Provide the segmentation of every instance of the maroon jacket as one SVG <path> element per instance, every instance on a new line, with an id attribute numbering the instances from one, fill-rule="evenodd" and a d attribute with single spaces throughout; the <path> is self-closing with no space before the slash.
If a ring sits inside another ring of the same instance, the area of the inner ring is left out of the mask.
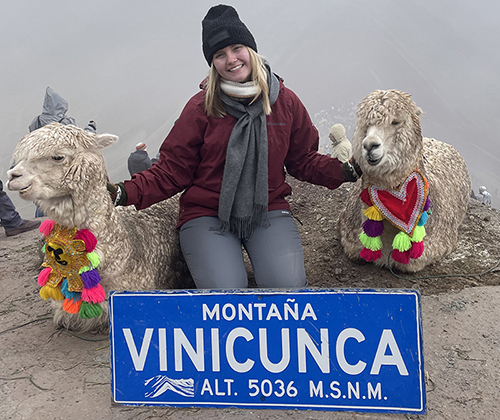
<path id="1" fill-rule="evenodd" d="M 219 196 L 222 182 L 227 144 L 232 130 L 237 120 L 228 114 L 223 118 L 207 117 L 204 108 L 204 92 L 202 91 L 191 98 L 185 107 L 176 123 L 160 147 L 160 161 L 147 170 L 135 174 L 130 181 L 124 183 L 128 198 L 127 205 L 134 204 L 137 209 L 142 209 L 172 196 L 181 191 L 179 218 L 178 227 L 192 219 L 203 216 L 217 216 Z M 337 159 L 317 153 L 319 139 L 317 130 L 313 125 L 305 108 L 298 97 L 280 81 L 280 91 L 271 113 L 267 118 L 269 152 L 268 156 L 269 210 L 290 209 L 285 197 L 291 194 L 291 188 L 285 181 L 285 166 L 288 173 L 298 179 L 334 189 L 341 185 L 344 181 L 341 171 L 341 164 Z"/>

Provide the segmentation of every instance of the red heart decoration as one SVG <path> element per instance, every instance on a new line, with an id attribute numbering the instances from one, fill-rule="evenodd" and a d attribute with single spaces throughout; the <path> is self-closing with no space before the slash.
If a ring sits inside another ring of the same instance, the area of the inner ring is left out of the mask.
<path id="1" fill-rule="evenodd" d="M 370 186 L 368 189 L 372 203 L 384 216 L 390 222 L 404 232 L 411 236 L 418 222 L 427 198 L 427 192 L 423 175 L 418 172 L 412 172 L 404 182 L 399 190 L 393 189 L 381 189 L 375 186 Z"/>

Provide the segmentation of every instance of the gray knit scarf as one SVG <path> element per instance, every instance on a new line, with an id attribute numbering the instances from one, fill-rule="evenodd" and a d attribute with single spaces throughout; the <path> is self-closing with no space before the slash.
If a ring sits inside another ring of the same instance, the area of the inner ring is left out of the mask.
<path id="1" fill-rule="evenodd" d="M 256 226 L 268 226 L 268 145 L 266 116 L 263 109 L 262 99 L 246 106 L 221 91 L 221 98 L 226 112 L 238 120 L 232 130 L 227 148 L 224 171 L 219 201 L 218 216 L 221 222 L 218 230 L 223 233 L 230 231 L 240 238 L 249 239 Z M 279 91 L 279 82 L 266 62 L 268 74 L 267 79 L 269 90 L 270 105 L 274 104 L 278 97 Z"/>

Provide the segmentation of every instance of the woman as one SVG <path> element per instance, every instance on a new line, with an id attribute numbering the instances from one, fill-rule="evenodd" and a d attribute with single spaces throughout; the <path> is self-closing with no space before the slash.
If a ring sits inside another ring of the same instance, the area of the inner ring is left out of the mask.
<path id="1" fill-rule="evenodd" d="M 210 67 L 209 77 L 201 84 L 202 90 L 190 99 L 160 149 L 160 160 L 151 169 L 135 174 L 131 180 L 119 185 L 117 204 L 135 205 L 140 210 L 181 191 L 179 221 L 181 247 L 191 273 L 198 288 L 245 288 L 248 284 L 242 251 L 244 245 L 251 261 L 258 287 L 302 287 L 307 284 L 304 267 L 303 252 L 298 230 L 285 197 L 291 194 L 291 188 L 285 181 L 285 169 L 294 177 L 333 189 L 345 181 L 355 181 L 358 176 L 350 163 L 343 165 L 337 160 L 317 153 L 318 134 L 305 108 L 296 95 L 286 87 L 257 52 L 257 46 L 253 36 L 231 6 L 217 5 L 209 10 L 202 23 L 203 53 Z"/>

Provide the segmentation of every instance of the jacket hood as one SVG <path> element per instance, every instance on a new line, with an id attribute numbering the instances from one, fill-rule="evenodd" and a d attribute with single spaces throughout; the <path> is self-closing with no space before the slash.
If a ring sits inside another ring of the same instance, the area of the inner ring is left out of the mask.
<path id="1" fill-rule="evenodd" d="M 34 118 L 29 127 L 30 132 L 46 125 L 52 122 L 58 122 L 65 125 L 70 124 L 76 125 L 74 118 L 66 117 L 66 113 L 68 110 L 68 102 L 51 88 L 47 86 L 44 100 L 42 113 L 38 116 Z"/>

